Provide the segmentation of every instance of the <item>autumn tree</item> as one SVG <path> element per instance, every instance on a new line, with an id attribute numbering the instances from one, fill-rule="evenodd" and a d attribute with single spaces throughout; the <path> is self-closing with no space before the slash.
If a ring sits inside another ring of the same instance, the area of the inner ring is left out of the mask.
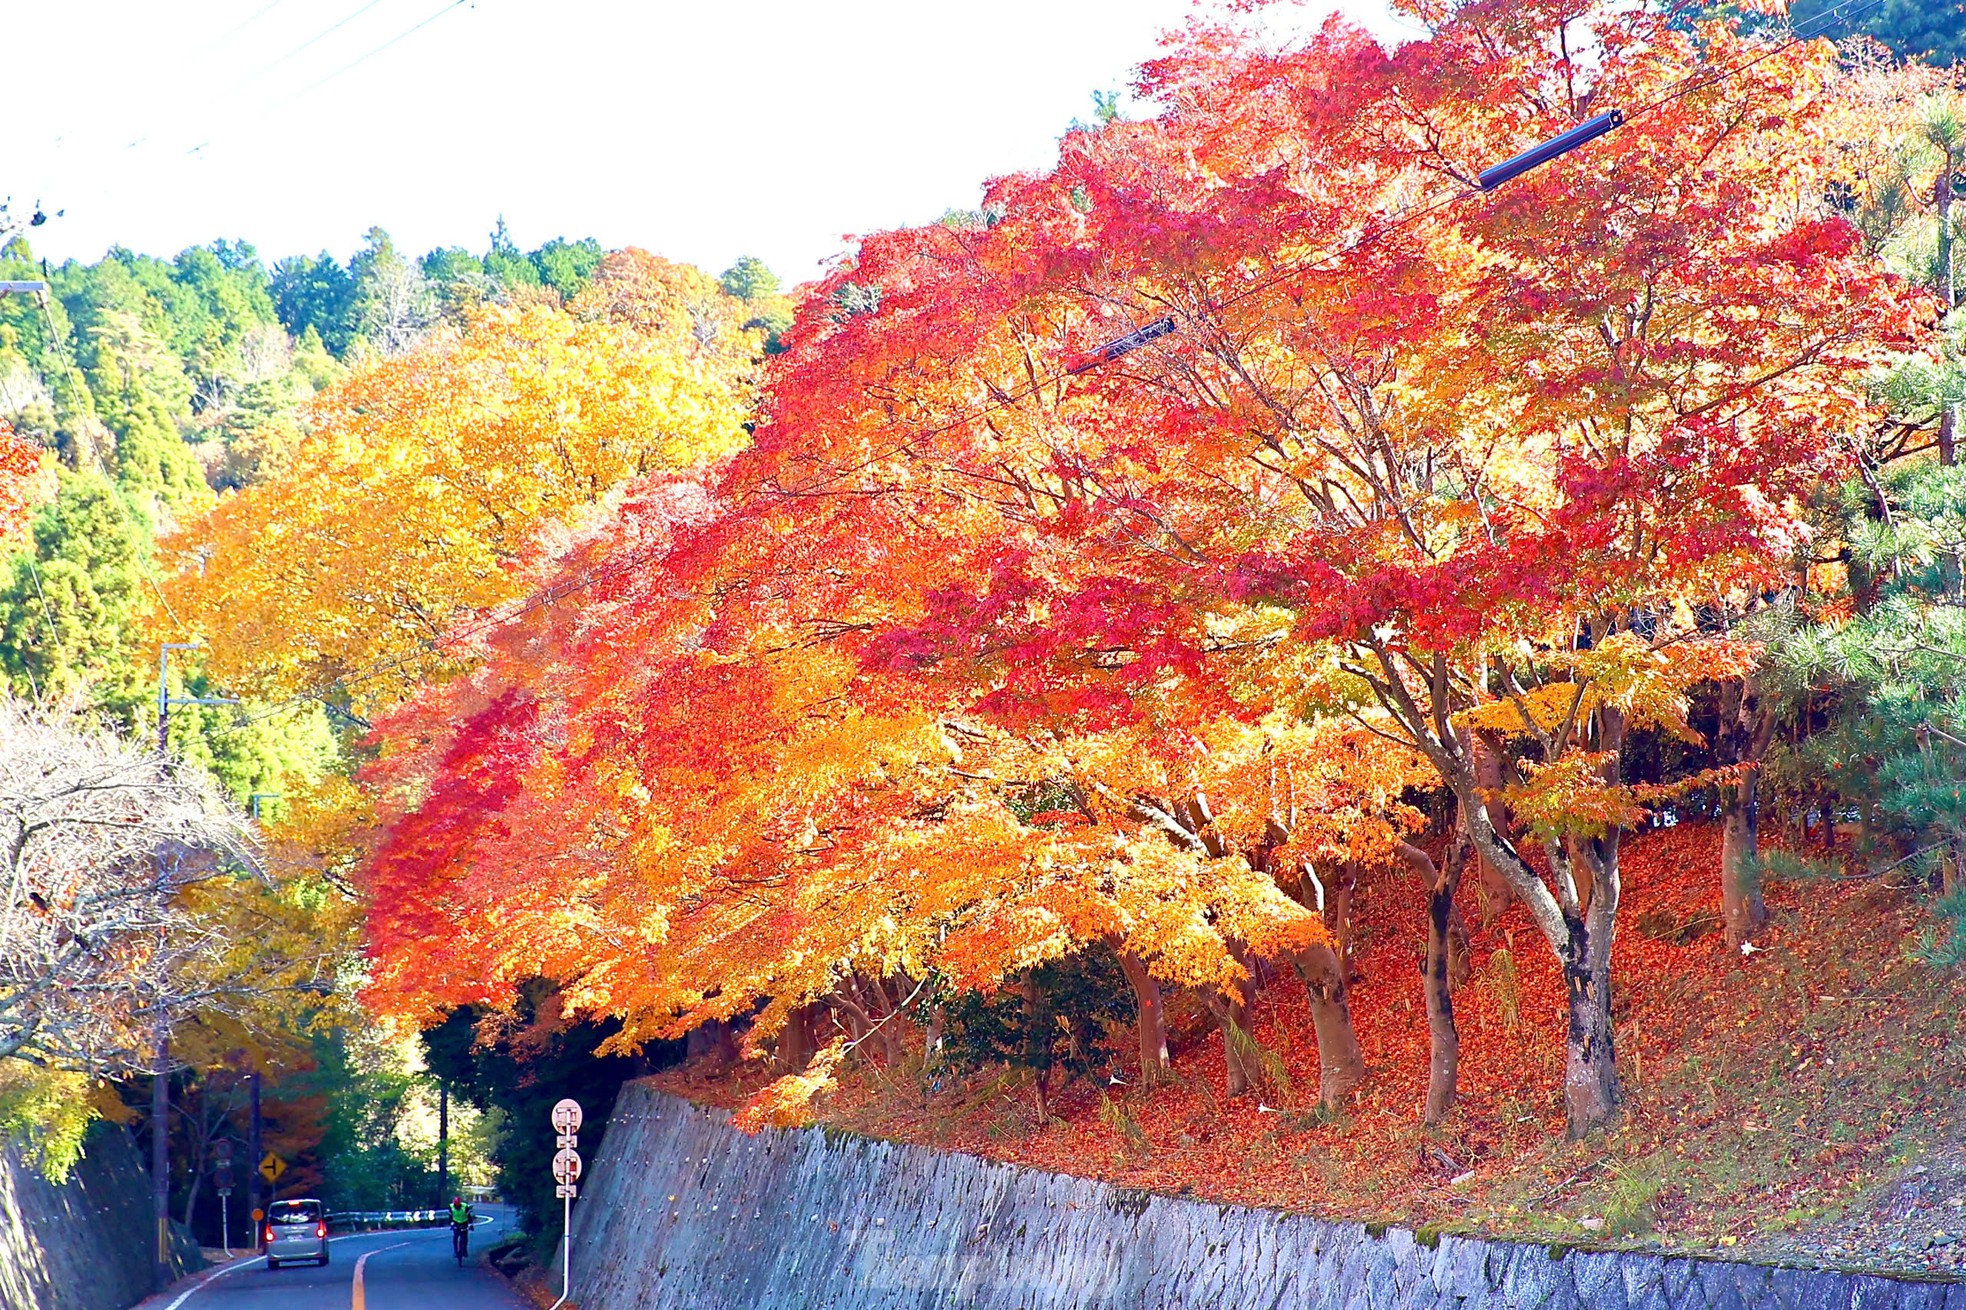
<path id="1" fill-rule="evenodd" d="M 1104 725 L 1138 716 L 1145 697 L 1206 713 L 1248 650 L 1280 642 L 1328 652 L 1335 668 L 1323 713 L 1377 713 L 1456 798 L 1474 844 L 1524 903 L 1566 973 L 1570 1013 L 1565 1092 L 1573 1133 L 1608 1123 L 1620 1102 L 1610 1023 L 1618 838 L 1647 798 L 1622 780 L 1620 754 L 1634 724 L 1678 722 L 1690 684 L 1739 671 L 1742 648 L 1689 619 L 1693 607 L 1778 578 L 1805 528 L 1795 508 L 1837 462 L 1829 434 L 1861 423 L 1866 399 L 1854 379 L 1915 323 L 1917 313 L 1824 198 L 1834 165 L 1816 90 L 1837 73 L 1827 46 L 1768 52 L 1710 28 L 1699 46 L 1634 11 L 1510 3 L 1437 14 L 1435 35 L 1390 59 L 1342 27 L 1287 55 L 1244 50 L 1230 33 L 1196 41 L 1148 70 L 1161 118 L 1069 138 L 1056 171 L 997 184 L 988 227 L 920 229 L 874 238 L 807 303 L 834 307 L 797 330 L 746 473 L 803 509 L 809 534 L 869 532 L 872 500 L 916 575 L 914 599 L 822 610 L 885 631 L 866 646 L 876 667 L 916 673 L 1001 721 Z M 1471 195 L 1478 168 L 1607 106 L 1655 102 L 1604 142 L 1489 195 Z M 1519 737 L 1529 764 L 1506 800 L 1544 849 L 1542 872 L 1496 822 L 1478 763 L 1477 728 Z M 1100 369 L 1100 343 L 1165 316 L 1176 333 Z M 1589 31 L 1606 52 L 1590 77 L 1557 52 Z M 1732 68 L 1765 53 L 1760 64 L 1685 87 L 1688 68 Z M 813 500 L 843 504 L 816 528 Z M 1388 208 L 1426 214 L 1372 224 Z"/>
<path id="2" fill-rule="evenodd" d="M 1809 534 L 1801 509 L 1871 413 L 1860 376 L 1923 324 L 1922 302 L 1883 270 L 1843 209 L 1833 85 L 1844 74 L 1829 46 L 1769 47 L 1716 24 L 1688 37 L 1645 8 L 1505 1 L 1416 8 L 1432 34 L 1391 54 L 1342 23 L 1281 50 L 1234 26 L 1200 24 L 1141 77 L 1158 116 L 1072 132 L 1054 169 L 994 182 L 978 215 L 874 236 L 800 300 L 750 445 L 702 484 L 647 479 L 596 537 L 576 542 L 534 574 L 537 601 L 507 608 L 483 669 L 392 714 L 372 782 L 388 835 L 370 865 L 379 1001 L 412 1014 L 490 998 L 532 972 L 558 979 L 571 1010 L 622 1017 L 621 1045 L 747 1018 L 764 1037 L 820 1004 L 873 1030 L 901 1009 L 887 983 L 939 972 L 980 991 L 1097 942 L 1173 984 L 1213 990 L 1230 1031 L 1251 957 L 1290 958 L 1331 938 L 1288 886 L 1355 841 L 1418 870 L 1435 924 L 1451 909 L 1453 865 L 1411 859 L 1387 781 L 1409 760 L 1452 798 L 1466 842 L 1527 909 L 1567 984 L 1565 1103 L 1573 1134 L 1609 1124 L 1621 1100 L 1611 1021 L 1621 833 L 1672 792 L 1628 780 L 1623 756 L 1636 727 L 1689 735 L 1693 689 L 1746 674 L 1758 651 L 1709 617 L 1780 583 Z M 1348 825 L 1281 821 L 1264 760 L 1297 752 L 1359 811 Z M 1498 189 L 1478 184 L 1485 165 L 1619 105 L 1629 113 L 1605 139 Z M 634 300 L 627 275 L 583 295 L 586 311 L 724 335 L 688 287 Z M 1428 1116 L 1445 1113 L 1454 1081 L 1443 928 L 1428 945 L 1437 1065 Z M 1036 821 L 1029 795 L 1053 795 L 1086 822 Z M 1248 772 L 1217 775 L 1250 725 Z M 1680 788 L 1736 782 L 1733 770 L 1695 775 Z"/>
<path id="3" fill-rule="evenodd" d="M 25 526 L 30 511 L 37 502 L 46 497 L 40 446 L 17 435 L 4 421 L 0 421 L 0 540 L 12 538 Z"/>
<path id="4" fill-rule="evenodd" d="M 540 306 L 486 310 L 462 333 L 438 333 L 421 346 L 357 374 L 312 403 L 309 433 L 280 477 L 236 493 L 167 545 L 176 575 L 165 590 L 177 613 L 209 639 L 208 671 L 225 688 L 271 697 L 327 688 L 360 669 L 365 679 L 347 690 L 361 705 L 379 704 L 454 661 L 431 646 L 460 620 L 511 598 L 521 589 L 522 567 L 548 522 L 569 519 L 635 473 L 691 465 L 727 453 L 743 440 L 744 393 L 735 360 L 756 343 L 699 340 L 690 321 L 621 322 L 601 315 L 585 320 Z"/>
<path id="5" fill-rule="evenodd" d="M 26 1059 L 97 1074 L 138 1060 L 155 1022 L 188 1012 L 227 946 L 210 923 L 199 923 L 184 898 L 198 884 L 227 875 L 226 864 L 247 859 L 247 835 L 204 778 L 169 771 L 158 760 L 73 716 L 8 700 L 0 703 L 0 767 L 6 777 L 0 831 L 8 890 L 0 924 L 0 1058 Z"/>

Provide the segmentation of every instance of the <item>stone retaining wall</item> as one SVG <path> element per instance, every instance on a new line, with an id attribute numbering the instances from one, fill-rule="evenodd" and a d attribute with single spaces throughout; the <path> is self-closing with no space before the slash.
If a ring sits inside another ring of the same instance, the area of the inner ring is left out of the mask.
<path id="1" fill-rule="evenodd" d="M 86 1153 L 66 1183 L 56 1187 L 24 1164 L 11 1149 L 0 1148 L 0 1306 L 7 1310 L 126 1310 L 151 1292 L 152 1215 L 149 1177 L 126 1130 L 106 1123 L 97 1125 L 88 1139 Z M 180 1263 L 191 1268 L 199 1261 L 194 1249 L 181 1242 Z"/>
<path id="2" fill-rule="evenodd" d="M 809 1130 L 748 1136 L 729 1127 L 726 1116 L 633 1083 L 623 1090 L 574 1207 L 573 1300 L 582 1310 L 923 1310 L 938 1306 L 982 1310 L 1254 1310 L 1831 1310 L 1966 1310 L 1966 1283 L 1932 1283 L 1640 1254 L 1578 1251 L 1443 1236 L 1431 1245 L 1398 1228 L 1374 1236 L 1364 1225 L 1159 1196 L 949 1153 Z"/>

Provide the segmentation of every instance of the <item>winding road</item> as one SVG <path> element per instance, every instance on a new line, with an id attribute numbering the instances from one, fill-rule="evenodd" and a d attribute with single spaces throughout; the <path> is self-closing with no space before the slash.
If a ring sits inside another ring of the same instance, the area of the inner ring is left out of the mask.
<path id="1" fill-rule="evenodd" d="M 138 1310 L 522 1310 L 525 1304 L 504 1281 L 477 1261 L 476 1254 L 513 1230 L 513 1214 L 508 1206 L 481 1207 L 481 1219 L 472 1236 L 473 1257 L 461 1269 L 454 1263 L 448 1228 L 354 1234 L 331 1238 L 331 1262 L 326 1266 L 287 1266 L 271 1271 L 256 1257 L 220 1267 L 142 1303 Z"/>

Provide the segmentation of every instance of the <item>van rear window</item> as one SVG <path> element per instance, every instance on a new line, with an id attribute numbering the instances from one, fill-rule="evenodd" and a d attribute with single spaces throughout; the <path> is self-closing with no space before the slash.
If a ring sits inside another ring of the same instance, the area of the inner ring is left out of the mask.
<path id="1" fill-rule="evenodd" d="M 269 1208 L 268 1221 L 274 1224 L 290 1224 L 310 1222 L 317 1222 L 321 1217 L 321 1204 L 317 1201 L 292 1201 L 275 1203 Z"/>

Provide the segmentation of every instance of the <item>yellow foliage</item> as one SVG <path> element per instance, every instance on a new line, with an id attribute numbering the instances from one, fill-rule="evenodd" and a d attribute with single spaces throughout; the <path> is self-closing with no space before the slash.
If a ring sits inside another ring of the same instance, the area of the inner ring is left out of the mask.
<path id="1" fill-rule="evenodd" d="M 687 469 L 730 452 L 743 443 L 748 397 L 738 358 L 715 337 L 708 346 L 671 321 L 649 331 L 599 315 L 588 319 L 534 305 L 483 310 L 462 333 L 439 334 L 405 355 L 376 363 L 313 401 L 308 430 L 280 476 L 229 496 L 163 547 L 175 575 L 165 588 L 176 613 L 207 639 L 209 673 L 228 688 L 268 698 L 321 687 L 381 659 L 402 664 L 349 689 L 359 705 L 383 704 L 445 662 L 425 654 L 429 644 L 461 620 L 523 593 L 542 524 L 573 515 L 628 478 L 657 471 Z"/>

